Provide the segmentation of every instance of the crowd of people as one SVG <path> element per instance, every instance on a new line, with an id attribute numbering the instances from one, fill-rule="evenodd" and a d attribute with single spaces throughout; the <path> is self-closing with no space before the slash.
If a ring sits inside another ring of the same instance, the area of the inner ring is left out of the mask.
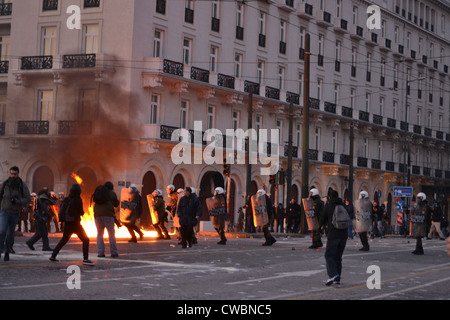
<path id="1" fill-rule="evenodd" d="M 324 202 L 320 196 L 320 191 L 313 187 L 310 191 L 309 198 L 303 199 L 301 204 L 292 199 L 285 211 L 281 204 L 275 208 L 263 188 L 254 195 L 249 195 L 244 207 L 240 208 L 239 225 L 246 232 L 262 231 L 265 238 L 264 246 L 271 246 L 277 241 L 270 232 L 283 232 L 304 233 L 311 232 L 312 244 L 309 248 L 314 249 L 323 247 L 322 234 L 326 234 L 327 240 L 325 255 L 326 265 L 329 278 L 325 285 L 339 284 L 342 272 L 342 256 L 348 239 L 358 234 L 362 245 L 361 251 L 370 251 L 368 239 L 378 235 L 383 239 L 384 233 L 383 222 L 391 220 L 383 205 L 376 201 L 370 202 L 367 191 L 361 191 L 355 203 L 340 198 L 337 191 L 330 189 Z M 34 245 L 42 239 L 42 250 L 52 252 L 49 260 L 56 263 L 58 254 L 74 234 L 82 241 L 83 265 L 95 265 L 89 258 L 89 239 L 81 224 L 81 218 L 84 214 L 83 203 L 81 196 L 82 190 L 80 184 L 73 184 L 67 197 L 61 192 L 58 197 L 46 189 L 30 194 L 28 187 L 19 177 L 19 167 L 11 167 L 10 177 L 2 183 L 0 191 L 0 256 L 4 253 L 4 261 L 9 261 L 13 249 L 16 227 L 24 223 L 24 230 L 28 231 L 27 223 L 30 219 L 24 212 L 32 216 L 29 230 L 35 233 L 26 243 L 30 250 L 35 250 Z M 132 184 L 129 189 L 128 198 L 119 201 L 111 182 L 107 181 L 102 185 L 97 187 L 91 198 L 97 230 L 97 247 L 98 257 L 105 257 L 104 230 L 108 230 L 111 258 L 119 257 L 115 236 L 115 226 L 125 225 L 131 236 L 130 242 L 137 242 L 136 233 L 142 240 L 144 232 L 135 224 L 142 214 L 142 199 L 137 185 Z M 203 214 L 202 203 L 192 187 L 176 190 L 172 184 L 166 187 L 167 197 L 163 197 L 162 191 L 158 189 L 148 196 L 153 227 L 158 232 L 158 239 L 171 239 L 165 224 L 168 220 L 168 214 L 172 218 L 179 242 L 182 248 L 192 247 L 197 241 L 194 230 Z M 430 206 L 424 193 L 420 192 L 416 195 L 416 200 L 409 209 L 410 236 L 416 239 L 416 248 L 412 253 L 416 255 L 424 255 L 422 238 L 431 239 L 435 232 L 441 240 L 449 239 L 447 229 L 448 225 L 438 202 Z M 220 238 L 219 245 L 226 245 L 225 226 L 228 217 L 224 189 L 218 186 L 211 197 L 206 199 L 207 207 L 212 223 Z M 49 246 L 48 231 L 53 220 L 57 232 L 62 231 L 62 237 L 54 249 Z M 120 221 L 116 216 L 116 211 L 120 207 L 121 213 Z"/>

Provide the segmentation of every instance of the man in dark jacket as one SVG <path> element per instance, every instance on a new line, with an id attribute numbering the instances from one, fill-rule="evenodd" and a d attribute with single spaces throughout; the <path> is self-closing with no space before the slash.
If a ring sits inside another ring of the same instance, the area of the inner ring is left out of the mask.
<path id="1" fill-rule="evenodd" d="M 158 234 L 157 240 L 158 239 L 164 239 L 169 240 L 170 238 L 168 231 L 164 224 L 167 219 L 167 214 L 165 210 L 165 202 L 162 196 L 162 191 L 158 189 L 157 189 L 153 191 L 152 195 L 154 200 L 153 201 L 153 210 L 157 212 L 158 218 L 158 223 L 154 224 L 153 225 L 153 226 Z"/>
<path id="2" fill-rule="evenodd" d="M 1 185 L 0 196 L 1 201 L 0 214 L 0 254 L 5 252 L 4 261 L 9 261 L 9 254 L 14 242 L 15 229 L 20 217 L 20 213 L 23 208 L 31 202 L 31 198 L 29 190 L 25 183 L 19 178 L 19 168 L 15 166 L 10 169 L 10 177 Z"/>
<path id="3" fill-rule="evenodd" d="M 320 226 L 327 224 L 328 230 L 325 256 L 327 271 L 329 278 L 326 282 L 327 286 L 333 284 L 340 284 L 340 280 L 342 272 L 342 256 L 346 245 L 348 229 L 336 229 L 332 223 L 334 210 L 337 205 L 344 205 L 342 199 L 338 197 L 337 191 L 333 190 L 329 193 L 329 200 L 324 209 L 324 213 L 320 221 Z"/>
<path id="4" fill-rule="evenodd" d="M 104 187 L 108 190 L 107 197 L 107 201 L 104 203 L 94 203 L 94 217 L 97 230 L 97 239 L 98 257 L 105 257 L 105 246 L 103 238 L 105 227 L 108 233 L 110 246 L 111 256 L 113 258 L 118 258 L 118 252 L 116 244 L 115 231 L 114 227 L 116 220 L 114 208 L 118 207 L 120 203 L 116 194 L 113 189 L 113 183 L 109 181 L 104 183 Z"/>
<path id="5" fill-rule="evenodd" d="M 50 258 L 50 261 L 55 262 L 59 261 L 56 258 L 59 252 L 62 248 L 70 239 L 73 234 L 76 234 L 82 242 L 83 260 L 83 264 L 93 266 L 94 264 L 90 261 L 88 257 L 89 253 L 89 239 L 86 233 L 81 224 L 81 216 L 84 216 L 83 203 L 81 197 L 81 188 L 79 184 L 73 184 L 70 190 L 68 208 L 66 212 L 65 225 L 63 235 L 61 239 L 55 248 Z"/>
<path id="6" fill-rule="evenodd" d="M 187 246 L 192 247 L 194 236 L 194 231 L 193 229 L 200 219 L 202 215 L 202 205 L 199 199 L 195 193 L 193 193 L 191 187 L 185 187 L 185 194 L 180 200 L 178 204 L 177 213 L 179 217 L 180 221 L 180 231 L 182 240 L 181 241 L 182 248 L 186 248 Z"/>

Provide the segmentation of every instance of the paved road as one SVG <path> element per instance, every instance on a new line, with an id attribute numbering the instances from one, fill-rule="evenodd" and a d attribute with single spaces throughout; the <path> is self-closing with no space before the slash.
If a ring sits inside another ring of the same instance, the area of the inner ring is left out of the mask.
<path id="1" fill-rule="evenodd" d="M 262 247 L 263 238 L 229 238 L 226 246 L 217 245 L 218 237 L 199 236 L 197 246 L 183 250 L 175 239 L 160 241 L 145 239 L 137 244 L 129 243 L 125 240 L 118 240 L 120 257 L 116 259 L 107 258 L 97 258 L 95 239 L 91 239 L 90 257 L 97 265 L 93 267 L 81 265 L 81 243 L 73 238 L 58 256 L 59 262 L 51 263 L 48 259 L 51 254 L 39 250 L 40 244 L 35 245 L 37 251 L 31 251 L 24 245 L 29 236 L 17 237 L 14 247 L 16 252 L 9 262 L 0 261 L 0 299 L 80 299 L 135 300 L 146 299 L 190 301 L 195 300 L 350 300 L 360 299 L 411 300 L 419 299 L 450 300 L 450 258 L 446 255 L 445 241 L 435 240 L 424 240 L 425 255 L 417 256 L 410 254 L 414 247 L 414 240 L 403 238 L 376 239 L 370 242 L 371 252 L 361 252 L 359 239 L 349 240 L 344 254 L 342 281 L 340 286 L 325 287 L 324 282 L 327 278 L 324 256 L 325 249 L 317 250 L 307 249 L 311 242 L 310 238 L 290 237 L 277 237 L 278 241 L 271 247 Z M 50 243 L 53 248 L 59 240 L 58 236 L 51 236 Z M 68 289 L 68 284 L 74 286 L 79 283 L 81 289 Z M 369 289 L 368 284 L 375 287 L 379 279 L 380 288 Z"/>

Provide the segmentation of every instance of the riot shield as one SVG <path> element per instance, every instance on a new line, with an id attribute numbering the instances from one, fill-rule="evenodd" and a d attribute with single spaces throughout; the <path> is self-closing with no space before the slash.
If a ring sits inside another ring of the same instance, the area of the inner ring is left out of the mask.
<path id="1" fill-rule="evenodd" d="M 319 223 L 318 218 L 315 214 L 314 209 L 314 203 L 313 199 L 309 198 L 303 198 L 302 201 L 308 226 L 308 230 L 312 231 L 314 230 L 318 230 L 319 228 Z"/>
<path id="2" fill-rule="evenodd" d="M 416 203 L 412 203 L 411 205 L 410 212 L 410 236 L 415 237 L 422 237 L 426 236 L 426 225 L 425 221 L 426 213 L 426 206 L 420 206 Z"/>
<path id="3" fill-rule="evenodd" d="M 152 194 L 148 194 L 147 196 L 147 200 L 149 208 L 152 224 L 157 224 L 159 221 L 158 213 L 154 208 L 154 198 Z"/>
<path id="4" fill-rule="evenodd" d="M 130 218 L 132 211 L 129 200 L 130 200 L 130 196 L 129 191 L 130 193 L 130 188 L 122 188 L 121 192 L 120 205 L 120 221 L 126 223 L 126 222 L 130 222 Z"/>
<path id="5" fill-rule="evenodd" d="M 368 232 L 371 230 L 372 224 L 372 213 L 371 215 L 372 206 L 369 200 L 367 199 L 359 199 L 355 201 L 354 210 L 355 208 L 355 223 L 354 227 L 356 232 Z"/>
<path id="6" fill-rule="evenodd" d="M 211 217 L 220 216 L 220 215 L 224 215 L 227 213 L 226 210 L 226 206 L 224 202 L 222 201 L 217 197 L 211 197 L 206 199 L 206 201 L 207 207 Z"/>
<path id="7" fill-rule="evenodd" d="M 265 195 L 260 195 L 256 194 L 251 197 L 252 206 L 253 210 L 253 214 L 254 226 L 257 227 L 262 227 L 269 223 L 268 216 L 268 211 L 267 211 Z"/>

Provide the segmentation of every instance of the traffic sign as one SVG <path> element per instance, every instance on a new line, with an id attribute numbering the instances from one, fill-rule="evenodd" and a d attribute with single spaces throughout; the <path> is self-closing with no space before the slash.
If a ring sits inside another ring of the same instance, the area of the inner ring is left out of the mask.
<path id="1" fill-rule="evenodd" d="M 394 193 L 394 197 L 412 197 L 413 193 L 413 188 L 411 187 L 394 187 L 393 189 Z"/>

